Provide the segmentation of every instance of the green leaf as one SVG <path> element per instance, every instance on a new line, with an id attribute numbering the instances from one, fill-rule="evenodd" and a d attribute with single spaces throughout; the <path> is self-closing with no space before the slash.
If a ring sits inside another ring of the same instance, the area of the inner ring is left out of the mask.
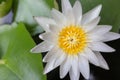
<path id="1" fill-rule="evenodd" d="M 25 27 L 22 23 L 16 24 L 17 23 L 13 23 L 11 26 L 9 25 L 0 26 L 0 53 L 2 57 L 1 56 L 0 65 L 0 80 L 46 80 L 46 77 L 47 76 L 43 75 L 43 67 L 41 57 L 42 56 L 38 54 L 34 54 L 30 53 L 30 49 L 34 47 L 35 45 L 35 44 L 30 35 L 27 31 Z"/>
<path id="2" fill-rule="evenodd" d="M 103 5 L 102 10 L 100 16 L 101 16 L 101 20 L 100 24 L 103 24 L 112 25 L 113 27 L 112 31 L 118 32 L 120 28 L 120 0 L 80 0 L 81 3 L 83 8 L 84 13 L 88 11 L 89 10 L 90 10 L 96 6 L 100 4 L 102 4 Z M 72 4 L 77 0 L 70 0 Z"/>
<path id="3" fill-rule="evenodd" d="M 37 34 L 38 33 L 43 32 L 43 29 L 40 27 L 38 25 L 34 19 L 33 20 L 33 16 L 45 16 L 49 17 L 50 15 L 50 11 L 53 6 L 54 8 L 54 0 L 16 0 L 14 3 L 15 7 L 14 5 L 15 12 L 14 10 L 15 16 L 14 15 L 15 21 L 19 22 L 23 22 L 26 26 L 29 32 L 33 35 Z M 18 5 L 15 4 L 18 3 Z"/>
<path id="4" fill-rule="evenodd" d="M 9 13 L 9 12 L 11 9 L 12 4 L 12 0 L 0 0 L 0 17 L 2 17 Z"/>

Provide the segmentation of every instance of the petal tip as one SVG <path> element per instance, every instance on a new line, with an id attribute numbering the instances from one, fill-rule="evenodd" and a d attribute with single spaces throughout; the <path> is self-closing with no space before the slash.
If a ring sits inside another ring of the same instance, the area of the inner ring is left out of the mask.
<path id="1" fill-rule="evenodd" d="M 112 25 L 107 25 L 107 27 L 109 30 L 109 32 L 112 28 Z"/>
<path id="2" fill-rule="evenodd" d="M 46 75 L 47 74 L 46 71 L 43 71 L 43 74 Z"/>
<path id="3" fill-rule="evenodd" d="M 35 21 L 39 22 L 44 18 L 46 17 L 38 16 L 40 17 L 36 16 L 33 16 L 34 20 L 37 20 Z"/>
<path id="4" fill-rule="evenodd" d="M 98 10 L 99 8 L 101 11 L 102 7 L 102 4 L 99 4 L 98 6 Z"/>
<path id="5" fill-rule="evenodd" d="M 112 47 L 111 52 L 114 52 L 117 51 L 113 48 Z"/>
<path id="6" fill-rule="evenodd" d="M 88 80 L 91 78 L 88 76 L 86 76 L 85 79 Z"/>
<path id="7" fill-rule="evenodd" d="M 47 62 L 44 57 L 42 60 L 43 62 Z"/>
<path id="8" fill-rule="evenodd" d="M 61 75 L 60 74 L 60 79 L 63 79 L 65 77 Z"/>
<path id="9" fill-rule="evenodd" d="M 77 0 L 74 2 L 80 4 L 80 2 L 81 1 Z"/>
<path id="10" fill-rule="evenodd" d="M 37 52 L 35 48 L 33 48 L 29 51 L 32 53 L 40 53 L 38 52 Z"/>
<path id="11" fill-rule="evenodd" d="M 33 53 L 33 49 L 31 49 L 30 52 Z"/>
<path id="12" fill-rule="evenodd" d="M 37 36 L 41 39 L 42 39 L 42 36 L 41 35 Z"/>
<path id="13" fill-rule="evenodd" d="M 108 67 L 104 68 L 107 70 L 110 70 L 110 68 Z"/>
<path id="14" fill-rule="evenodd" d="M 57 9 L 54 8 L 52 8 L 51 12 L 53 12 Z"/>
<path id="15" fill-rule="evenodd" d="M 90 78 L 90 73 L 86 73 L 88 74 L 84 74 L 83 77 L 87 80 L 91 79 Z"/>
<path id="16" fill-rule="evenodd" d="M 106 70 L 110 70 L 109 66 L 107 65 L 105 66 L 100 67 L 104 69 Z"/>
<path id="17" fill-rule="evenodd" d="M 96 8 L 95 6 L 95 10 L 99 12 L 99 14 L 102 8 L 102 4 L 99 4 Z"/>
<path id="18" fill-rule="evenodd" d="M 44 71 L 43 72 L 44 76 L 45 75 L 50 72 L 49 68 L 45 67 Z"/>
<path id="19" fill-rule="evenodd" d="M 37 16 L 33 16 L 33 19 L 38 20 L 38 17 Z"/>
<path id="20" fill-rule="evenodd" d="M 31 53 L 35 53 L 35 51 L 33 47 L 30 51 Z"/>
<path id="21" fill-rule="evenodd" d="M 116 39 L 119 39 L 120 38 L 120 34 L 118 34 L 118 38 Z"/>

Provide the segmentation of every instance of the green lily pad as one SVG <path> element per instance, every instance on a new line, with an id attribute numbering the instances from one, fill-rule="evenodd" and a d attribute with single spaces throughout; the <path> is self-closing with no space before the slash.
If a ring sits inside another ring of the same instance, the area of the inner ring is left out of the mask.
<path id="1" fill-rule="evenodd" d="M 35 44 L 30 35 L 23 24 L 21 23 L 18 24 L 14 23 L 11 26 L 9 25 L 0 26 L 0 56 L 1 54 L 0 63 L 0 80 L 46 80 L 46 76 L 44 75 L 43 74 L 43 67 L 42 63 L 41 56 L 40 54 L 34 54 L 30 53 L 30 49 L 34 47 L 35 45 Z"/>
<path id="2" fill-rule="evenodd" d="M 44 16 L 49 17 L 50 15 L 50 11 L 53 6 L 54 8 L 54 0 L 18 0 L 14 1 L 14 14 L 15 12 L 14 20 L 18 22 L 23 22 L 26 26 L 29 32 L 33 35 L 34 35 L 38 33 L 43 32 L 43 29 L 40 27 L 38 25 L 34 19 L 33 20 L 33 16 Z"/>
<path id="3" fill-rule="evenodd" d="M 96 6 L 100 4 L 102 4 L 103 7 L 102 8 L 101 15 L 100 13 L 101 19 L 100 25 L 101 24 L 106 24 L 114 26 L 113 27 L 112 31 L 117 32 L 119 31 L 120 27 L 120 0 L 80 0 L 81 4 L 82 4 L 83 10 L 84 12 L 82 13 L 84 13 L 90 10 Z M 72 4 L 77 0 L 70 0 Z"/>
<path id="4" fill-rule="evenodd" d="M 8 14 L 11 9 L 12 5 L 12 0 L 0 0 L 0 18 L 6 15 L 7 14 Z"/>

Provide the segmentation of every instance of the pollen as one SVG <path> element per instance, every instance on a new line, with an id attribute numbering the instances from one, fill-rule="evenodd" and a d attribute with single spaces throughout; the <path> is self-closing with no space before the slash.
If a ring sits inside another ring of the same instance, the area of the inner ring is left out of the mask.
<path id="1" fill-rule="evenodd" d="M 76 26 L 70 25 L 71 26 L 67 26 L 62 29 L 59 33 L 58 42 L 59 47 L 63 50 L 66 54 L 75 55 L 83 51 L 85 48 L 87 44 L 87 36 L 85 32 L 80 26 Z"/>

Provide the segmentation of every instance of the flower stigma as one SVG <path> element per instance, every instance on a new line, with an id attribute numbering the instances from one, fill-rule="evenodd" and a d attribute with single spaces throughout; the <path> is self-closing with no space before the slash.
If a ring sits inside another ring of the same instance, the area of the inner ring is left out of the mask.
<path id="1" fill-rule="evenodd" d="M 59 34 L 58 40 L 58 44 L 59 46 L 66 54 L 75 55 L 83 51 L 84 51 L 85 48 L 87 44 L 87 36 L 84 30 L 79 26 L 73 25 L 69 25 L 71 26 L 67 26 L 62 29 Z"/>

